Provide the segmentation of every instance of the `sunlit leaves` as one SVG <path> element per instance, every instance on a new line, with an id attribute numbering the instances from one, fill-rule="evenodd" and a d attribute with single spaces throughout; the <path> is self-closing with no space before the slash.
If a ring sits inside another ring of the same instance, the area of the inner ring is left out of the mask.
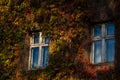
<path id="1" fill-rule="evenodd" d="M 15 61 L 17 55 L 15 53 L 15 48 L 14 50 L 15 45 L 13 44 L 20 44 L 17 46 L 20 50 L 20 48 L 23 48 L 23 41 L 25 34 L 28 30 L 29 29 L 28 26 L 33 24 L 28 22 L 32 22 L 25 19 L 24 14 L 28 10 L 29 6 L 29 5 L 28 1 L 24 1 L 23 3 L 19 4 L 18 5 L 18 1 L 14 0 L 0 0 L 0 45 L 1 43 L 0 50 L 0 71 L 1 69 L 0 73 L 1 77 L 0 78 L 2 80 L 8 79 L 12 79 L 14 76 L 16 71 L 15 70 L 15 66 L 17 62 L 16 59 Z"/>
<path id="2" fill-rule="evenodd" d="M 24 72 L 20 74 L 24 77 L 26 77 L 30 80 L 36 80 L 38 76 L 40 80 L 42 76 L 42 79 L 47 80 L 68 80 L 71 76 L 75 76 L 75 75 L 82 79 L 86 77 L 90 79 L 90 75 L 95 73 L 94 69 L 90 67 L 92 66 L 92 64 L 88 62 L 84 54 L 85 53 L 84 48 L 88 46 L 88 44 L 82 45 L 88 34 L 88 27 L 87 23 L 88 23 L 89 14 L 87 8 L 87 0 L 35 0 L 37 1 L 31 0 L 0 0 L 0 45 L 1 43 L 0 50 L 0 69 L 2 72 L 0 71 L 0 73 L 2 77 L 0 79 L 5 80 L 6 80 L 6 77 L 10 77 L 10 76 L 14 77 L 15 69 L 14 71 L 16 64 L 17 66 L 17 60 L 20 55 L 20 50 L 23 49 L 24 45 L 23 41 L 27 32 L 37 28 L 38 30 L 42 31 L 43 36 L 48 36 L 51 38 L 50 49 L 50 59 L 49 66 L 44 70 L 38 70 L 39 75 L 38 73 L 34 71 L 28 72 L 28 76 L 24 75 Z"/>

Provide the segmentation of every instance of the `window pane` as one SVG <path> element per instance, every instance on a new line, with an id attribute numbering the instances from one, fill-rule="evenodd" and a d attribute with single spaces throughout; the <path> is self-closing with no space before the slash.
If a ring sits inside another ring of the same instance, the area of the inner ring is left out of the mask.
<path id="1" fill-rule="evenodd" d="M 34 36 L 34 44 L 39 43 L 39 33 L 35 33 Z"/>
<path id="2" fill-rule="evenodd" d="M 115 28 L 114 24 L 109 24 L 105 25 L 107 26 L 107 35 L 114 35 Z"/>
<path id="3" fill-rule="evenodd" d="M 95 27 L 94 28 L 94 36 L 96 37 L 97 36 L 101 36 L 101 31 L 102 33 L 101 26 L 97 26 Z"/>
<path id="4" fill-rule="evenodd" d="M 49 43 L 50 41 L 50 37 L 45 37 L 47 38 L 43 38 L 43 43 Z"/>
<path id="5" fill-rule="evenodd" d="M 101 62 L 102 52 L 102 41 L 98 40 L 100 41 L 95 41 L 94 44 L 94 62 L 96 63 L 100 63 Z"/>
<path id="6" fill-rule="evenodd" d="M 114 39 L 110 39 L 106 40 L 106 49 L 107 57 L 107 61 L 113 61 L 114 59 L 115 47 L 115 43 Z"/>
<path id="7" fill-rule="evenodd" d="M 32 50 L 32 67 L 37 67 L 38 65 L 38 61 L 39 51 L 39 47 L 36 47 L 32 48 L 31 52 Z"/>
<path id="8" fill-rule="evenodd" d="M 49 47 L 47 46 L 42 46 L 42 65 L 43 67 L 47 66 L 48 58 Z"/>

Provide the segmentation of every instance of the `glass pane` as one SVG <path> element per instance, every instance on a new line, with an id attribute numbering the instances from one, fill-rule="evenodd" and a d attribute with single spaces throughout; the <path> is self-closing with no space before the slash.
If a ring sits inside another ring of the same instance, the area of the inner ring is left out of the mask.
<path id="1" fill-rule="evenodd" d="M 32 48 L 32 67 L 37 67 L 38 65 L 38 61 L 39 51 L 39 47 L 36 47 Z"/>
<path id="2" fill-rule="evenodd" d="M 106 53 L 107 57 L 107 61 L 114 61 L 114 57 L 115 49 L 115 43 L 114 39 L 110 39 L 106 40 L 106 51 L 107 55 Z"/>
<path id="3" fill-rule="evenodd" d="M 115 28 L 114 24 L 108 24 L 106 25 L 107 27 L 107 35 L 114 35 L 115 29 Z"/>
<path id="4" fill-rule="evenodd" d="M 100 41 L 95 41 L 94 44 L 94 62 L 96 63 L 100 63 L 102 59 L 101 60 L 102 54 L 102 41 L 98 40 Z"/>
<path id="5" fill-rule="evenodd" d="M 50 37 L 45 37 L 47 38 L 43 38 L 43 43 L 49 43 L 50 41 Z"/>
<path id="6" fill-rule="evenodd" d="M 101 31 L 102 33 L 101 26 L 97 26 L 95 27 L 94 28 L 94 36 L 96 37 L 97 36 L 101 36 Z"/>
<path id="7" fill-rule="evenodd" d="M 49 47 L 47 46 L 42 46 L 42 65 L 43 67 L 47 66 L 48 58 Z"/>
<path id="8" fill-rule="evenodd" d="M 39 43 L 39 33 L 35 33 L 34 36 L 34 44 Z"/>

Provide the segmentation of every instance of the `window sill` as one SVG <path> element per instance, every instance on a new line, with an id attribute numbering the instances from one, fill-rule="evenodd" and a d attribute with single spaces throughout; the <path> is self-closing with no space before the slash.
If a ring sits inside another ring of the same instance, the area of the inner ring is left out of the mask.
<path id="1" fill-rule="evenodd" d="M 114 61 L 110 61 L 112 62 L 108 62 L 98 63 L 94 64 L 95 67 L 103 66 L 107 66 L 114 67 Z"/>
<path id="2" fill-rule="evenodd" d="M 37 68 L 35 69 L 29 69 L 23 74 L 32 74 L 36 72 L 41 72 L 45 69 Z"/>
<path id="3" fill-rule="evenodd" d="M 31 71 L 42 70 L 46 69 L 46 67 L 38 67 L 36 68 L 29 68 L 28 71 Z"/>

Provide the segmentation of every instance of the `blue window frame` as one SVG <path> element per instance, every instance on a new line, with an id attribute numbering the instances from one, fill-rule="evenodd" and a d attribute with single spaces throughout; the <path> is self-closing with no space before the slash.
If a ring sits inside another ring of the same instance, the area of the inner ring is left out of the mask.
<path id="1" fill-rule="evenodd" d="M 93 46 L 93 61 L 94 63 L 98 63 L 109 62 L 114 61 L 115 49 L 115 41 L 114 36 L 115 32 L 115 28 L 114 24 L 100 24 L 102 25 L 95 26 L 93 32 L 94 32 L 93 35 L 93 41 L 94 39 Z"/>
<path id="2" fill-rule="evenodd" d="M 31 69 L 41 68 L 39 67 L 44 68 L 48 65 L 48 60 L 49 50 L 49 46 L 50 38 L 48 37 L 43 38 L 42 35 L 42 33 L 40 32 L 38 33 L 33 33 L 33 34 L 30 40 L 31 41 L 30 46 L 30 59 L 29 57 L 30 65 L 30 69 Z"/>

